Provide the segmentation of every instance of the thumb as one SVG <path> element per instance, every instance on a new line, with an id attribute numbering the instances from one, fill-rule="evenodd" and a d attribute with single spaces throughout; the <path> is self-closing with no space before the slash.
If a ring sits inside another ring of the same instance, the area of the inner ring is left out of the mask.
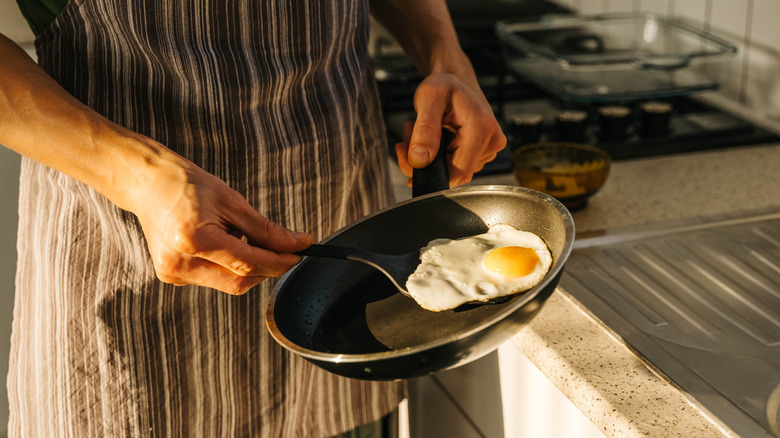
<path id="1" fill-rule="evenodd" d="M 430 93 L 422 93 L 419 89 L 415 96 L 415 105 L 418 115 L 414 125 L 409 143 L 408 160 L 413 168 L 423 168 L 430 164 L 434 159 L 438 151 L 441 138 L 442 121 L 446 107 L 445 100 Z"/>
<path id="2" fill-rule="evenodd" d="M 408 154 L 408 160 L 413 168 L 424 168 L 432 162 L 438 151 L 441 134 L 441 127 L 439 121 L 439 126 L 435 127 L 431 125 L 416 122 L 413 132 Z"/>

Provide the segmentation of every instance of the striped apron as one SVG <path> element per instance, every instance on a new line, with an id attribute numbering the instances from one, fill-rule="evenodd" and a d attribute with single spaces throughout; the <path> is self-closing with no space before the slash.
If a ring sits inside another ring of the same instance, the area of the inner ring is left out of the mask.
<path id="1" fill-rule="evenodd" d="M 377 419 L 394 408 L 404 395 L 404 384 L 356 381 L 332 375 L 285 351 L 269 337 L 264 320 L 265 303 L 273 283 L 270 279 L 241 297 L 192 286 L 176 287 L 157 281 L 138 220 L 82 183 L 25 158 L 22 165 L 19 211 L 18 267 L 9 377 L 10 435 L 26 437 L 136 437 L 140 436 L 271 437 L 328 436 Z M 367 55 L 368 0 L 71 0 L 56 20 L 36 41 L 40 65 L 73 95 L 109 119 L 159 141 L 214 174 L 242 193 L 259 212 L 290 228 L 312 232 L 316 241 L 362 216 L 391 203 L 383 125 Z"/>

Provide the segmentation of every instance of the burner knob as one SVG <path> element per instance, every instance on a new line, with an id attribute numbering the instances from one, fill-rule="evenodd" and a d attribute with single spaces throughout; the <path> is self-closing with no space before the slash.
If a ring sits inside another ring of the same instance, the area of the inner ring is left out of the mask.
<path id="1" fill-rule="evenodd" d="M 653 101 L 643 103 L 640 107 L 640 129 L 643 136 L 648 137 L 658 137 L 663 136 L 669 132 L 669 128 L 671 117 L 672 105 L 666 102 Z"/>
<path id="2" fill-rule="evenodd" d="M 615 105 L 613 106 L 607 106 L 599 108 L 600 134 L 601 140 L 606 142 L 623 140 L 627 137 L 628 133 L 629 120 L 631 112 L 630 107 Z"/>
<path id="3" fill-rule="evenodd" d="M 539 142 L 542 134 L 543 124 L 543 116 L 536 113 L 521 113 L 514 116 L 511 122 L 511 131 L 515 139 L 514 146 L 517 147 L 527 144 L 535 143 Z"/>
<path id="4" fill-rule="evenodd" d="M 578 110 L 568 110 L 560 113 L 557 118 L 557 131 L 559 139 L 563 141 L 578 142 L 582 142 L 584 138 L 587 118 L 587 112 Z"/>

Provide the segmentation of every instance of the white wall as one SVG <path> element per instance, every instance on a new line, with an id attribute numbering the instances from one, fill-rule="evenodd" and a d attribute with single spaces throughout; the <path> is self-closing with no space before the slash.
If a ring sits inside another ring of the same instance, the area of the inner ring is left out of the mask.
<path id="1" fill-rule="evenodd" d="M 27 23 L 24 19 L 19 11 L 17 4 L 15 0 L 0 0 L 0 31 L 7 37 L 15 41 L 22 43 L 27 43 L 33 41 L 33 35 Z"/>

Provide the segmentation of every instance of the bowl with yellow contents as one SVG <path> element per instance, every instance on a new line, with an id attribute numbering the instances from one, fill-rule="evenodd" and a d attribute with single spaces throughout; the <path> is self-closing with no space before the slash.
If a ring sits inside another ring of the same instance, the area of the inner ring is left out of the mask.
<path id="1" fill-rule="evenodd" d="M 589 145 L 565 142 L 545 142 L 526 145 L 513 152 L 514 177 L 521 186 L 543 192 L 556 198 L 570 210 L 582 209 L 587 205 L 588 199 L 602 187 L 608 176 L 611 163 L 610 156 L 602 149 Z"/>

